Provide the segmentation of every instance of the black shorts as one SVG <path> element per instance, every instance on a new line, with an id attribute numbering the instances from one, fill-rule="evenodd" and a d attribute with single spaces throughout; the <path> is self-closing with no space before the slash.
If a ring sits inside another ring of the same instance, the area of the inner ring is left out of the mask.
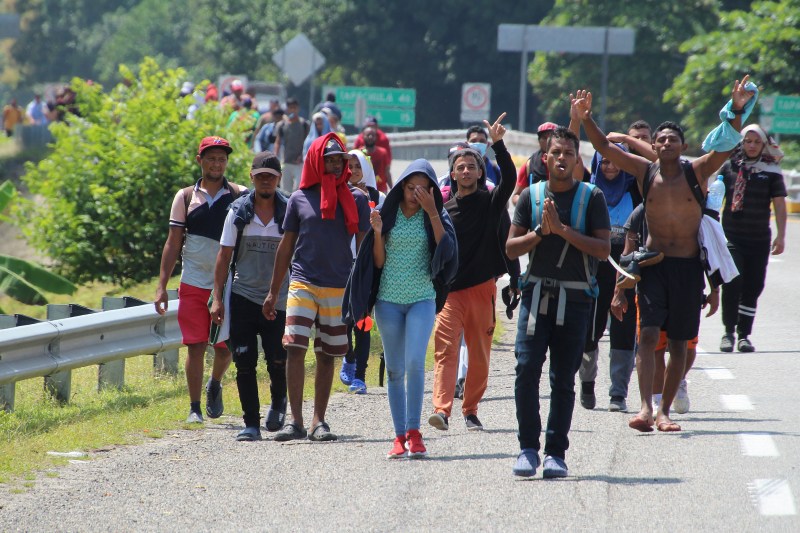
<path id="1" fill-rule="evenodd" d="M 666 257 L 660 263 L 641 269 L 641 279 L 637 286 L 640 323 L 641 327 L 658 327 L 666 331 L 668 338 L 674 340 L 691 340 L 698 336 L 704 288 L 704 270 L 699 258 L 684 258 Z"/>

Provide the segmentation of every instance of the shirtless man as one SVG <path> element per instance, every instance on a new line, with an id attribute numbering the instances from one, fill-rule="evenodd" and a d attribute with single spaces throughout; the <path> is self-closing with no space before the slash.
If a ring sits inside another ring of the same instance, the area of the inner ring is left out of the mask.
<path id="1" fill-rule="evenodd" d="M 702 213 L 685 177 L 680 155 L 687 148 L 680 125 L 668 122 L 657 127 L 653 147 L 659 159 L 653 164 L 659 167 L 649 188 L 645 204 L 648 233 L 646 244 L 648 250 L 663 252 L 665 257 L 661 263 L 645 268 L 638 286 L 641 327 L 637 357 L 637 369 L 641 400 L 641 411 L 629 421 L 629 426 L 643 432 L 652 431 L 654 423 L 660 431 L 680 431 L 680 426 L 669 419 L 669 411 L 685 369 L 687 342 L 698 334 L 704 284 L 703 277 L 704 271 L 699 259 L 698 234 Z M 652 163 L 646 159 L 623 151 L 610 142 L 592 119 L 592 94 L 582 89 L 571 99 L 578 112 L 587 135 L 595 149 L 619 168 L 635 176 L 641 192 Z M 654 352 L 662 324 L 667 331 L 670 354 L 661 403 L 654 419 L 651 401 L 654 370 Z M 695 159 L 691 164 L 703 195 L 707 190 L 707 181 L 725 161 L 730 152 L 712 152 Z M 741 111 L 754 94 L 744 88 L 750 77 L 746 76 L 734 83 L 731 95 L 735 117 L 730 123 L 737 131 L 741 129 Z M 708 299 L 712 315 L 719 306 L 719 291 L 713 289 Z"/>

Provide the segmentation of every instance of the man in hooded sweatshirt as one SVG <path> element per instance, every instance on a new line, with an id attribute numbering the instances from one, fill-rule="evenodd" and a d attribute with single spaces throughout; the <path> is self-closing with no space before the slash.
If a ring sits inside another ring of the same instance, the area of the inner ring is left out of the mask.
<path id="1" fill-rule="evenodd" d="M 429 419 L 430 425 L 441 430 L 448 430 L 456 381 L 460 342 L 463 333 L 469 354 L 469 371 L 465 380 L 462 411 L 468 430 L 480 430 L 484 428 L 477 417 L 478 405 L 488 384 L 489 356 L 495 324 L 496 278 L 509 271 L 504 255 L 505 237 L 501 229 L 503 217 L 508 217 L 506 205 L 514 189 L 516 170 L 502 139 L 506 130 L 501 123 L 507 114 L 503 113 L 492 126 L 484 121 L 490 133 L 501 174 L 500 186 L 490 192 L 485 188 L 486 174 L 483 157 L 472 148 L 462 149 L 451 155 L 452 197 L 445 205 L 456 230 L 458 249 L 458 270 L 443 309 L 438 315 L 435 330 L 435 354 L 433 400 L 434 412 Z"/>
<path id="2" fill-rule="evenodd" d="M 278 248 L 269 292 L 264 302 L 263 313 L 270 321 L 276 317 L 276 305 L 282 282 L 290 265 L 291 269 L 283 343 L 287 351 L 287 387 L 292 418 L 275 437 L 276 442 L 307 438 L 313 441 L 329 441 L 337 438 L 325 421 L 325 416 L 334 374 L 334 357 L 346 355 L 348 349 L 347 330 L 340 313 L 343 295 L 352 264 L 351 239 L 355 235 L 357 248 L 370 226 L 368 197 L 348 184 L 350 173 L 347 162 L 350 157 L 336 134 L 332 132 L 313 140 L 305 160 L 299 189 L 290 196 L 283 225 L 284 233 Z M 316 365 L 314 411 L 309 434 L 303 422 L 302 397 L 305 375 L 304 361 L 312 326 L 316 327 L 314 346 Z"/>

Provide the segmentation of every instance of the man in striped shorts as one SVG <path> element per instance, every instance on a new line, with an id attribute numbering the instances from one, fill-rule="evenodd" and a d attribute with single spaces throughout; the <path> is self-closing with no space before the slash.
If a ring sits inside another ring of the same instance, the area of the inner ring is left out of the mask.
<path id="1" fill-rule="evenodd" d="M 328 441 L 337 439 L 324 419 L 334 374 L 334 357 L 345 356 L 348 349 L 347 328 L 341 319 L 342 298 L 352 264 L 351 240 L 355 234 L 357 248 L 370 225 L 368 196 L 349 185 L 350 171 L 346 161 L 351 157 L 335 133 L 330 133 L 313 141 L 304 163 L 299 189 L 289 197 L 283 226 L 284 233 L 277 251 L 269 293 L 264 301 L 263 313 L 270 321 L 276 317 L 275 307 L 282 282 L 290 264 L 291 270 L 283 343 L 287 351 L 287 388 L 292 418 L 275 437 L 276 442 L 307 438 L 313 441 Z M 302 399 L 305 375 L 305 357 L 313 325 L 316 330 L 314 345 L 316 364 L 314 410 L 309 433 L 303 424 Z"/>

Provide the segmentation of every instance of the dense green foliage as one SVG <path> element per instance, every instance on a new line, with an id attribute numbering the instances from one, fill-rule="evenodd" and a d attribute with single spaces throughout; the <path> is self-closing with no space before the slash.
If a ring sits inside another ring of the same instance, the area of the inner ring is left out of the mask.
<path id="1" fill-rule="evenodd" d="M 157 274 L 171 204 L 177 190 L 194 182 L 200 176 L 195 156 L 199 140 L 206 135 L 222 135 L 230 140 L 234 149 L 226 175 L 237 177 L 239 183 L 245 182 L 251 155 L 241 133 L 225 131 L 226 115 L 215 106 L 203 106 L 192 121 L 184 118 L 192 97 L 179 99 L 180 82 L 186 74 L 180 70 L 161 70 L 153 59 L 145 59 L 137 75 L 122 67 L 122 73 L 129 83 L 120 84 L 107 94 L 97 85 L 89 85 L 78 79 L 73 80 L 82 116 L 52 126 L 55 142 L 52 154 L 37 165 L 29 164 L 24 180 L 31 192 L 43 200 L 26 202 L 15 211 L 31 243 L 54 260 L 63 273 L 75 281 L 108 280 L 124 283 L 146 279 Z"/>
<path id="2" fill-rule="evenodd" d="M 634 54 L 630 56 L 609 56 L 608 102 L 606 124 L 608 129 L 620 131 L 636 119 L 644 119 L 654 126 L 665 120 L 677 118 L 673 106 L 663 102 L 662 96 L 683 68 L 686 56 L 679 50 L 681 43 L 695 35 L 704 33 L 716 25 L 716 2 L 712 0 L 692 0 L 687 2 L 661 3 L 632 0 L 614 1 L 610 0 L 588 1 L 558 0 L 554 8 L 542 24 L 557 26 L 612 26 L 633 28 L 636 32 Z M 600 101 L 602 56 L 549 53 L 538 53 L 528 69 L 533 89 L 542 100 L 541 110 L 546 117 L 565 123 L 569 120 L 568 93 L 586 87 L 594 93 L 598 113 Z M 718 89 L 706 87 L 708 91 L 718 95 Z"/>
<path id="3" fill-rule="evenodd" d="M 607 125 L 619 130 L 638 117 L 655 124 L 670 118 L 686 125 L 693 144 L 709 129 L 732 81 L 748 71 L 767 92 L 796 93 L 800 78 L 799 0 L 693 0 L 669 4 L 628 0 L 550 0 L 542 2 L 510 0 L 500 5 L 489 0 L 476 0 L 466 4 L 454 0 L 391 2 L 370 0 L 90 0 L 0 0 L 0 4 L 23 15 L 23 32 L 10 51 L 15 66 L 0 65 L 4 69 L 18 68 L 20 83 L 66 81 L 75 75 L 111 86 L 119 81 L 117 64 L 135 64 L 146 56 L 155 57 L 163 67 L 185 67 L 189 79 L 213 79 L 226 72 L 272 81 L 284 79 L 270 56 L 299 32 L 304 32 L 326 58 L 326 64 L 316 77 L 316 90 L 325 83 L 417 88 L 417 127 L 423 129 L 455 127 L 459 124 L 461 83 L 492 82 L 492 112 L 509 111 L 508 123 L 518 123 L 519 54 L 497 52 L 497 26 L 502 23 L 630 27 L 636 29 L 636 49 L 633 56 L 611 56 Z M 566 95 L 571 91 L 586 86 L 599 95 L 601 83 L 600 55 L 538 54 L 530 59 L 528 92 L 529 130 L 542 120 L 567 121 Z M 308 84 L 288 89 L 305 106 L 308 101 Z"/>
<path id="4" fill-rule="evenodd" d="M 718 26 L 712 31 L 696 35 L 684 43 L 679 51 L 689 57 L 684 68 L 664 97 L 677 105 L 677 110 L 684 118 L 690 140 L 697 142 L 718 123 L 718 112 L 729 95 L 733 82 L 747 72 L 763 92 L 769 94 L 799 94 L 800 88 L 800 0 L 755 1 L 750 11 L 734 11 L 722 14 Z"/>

